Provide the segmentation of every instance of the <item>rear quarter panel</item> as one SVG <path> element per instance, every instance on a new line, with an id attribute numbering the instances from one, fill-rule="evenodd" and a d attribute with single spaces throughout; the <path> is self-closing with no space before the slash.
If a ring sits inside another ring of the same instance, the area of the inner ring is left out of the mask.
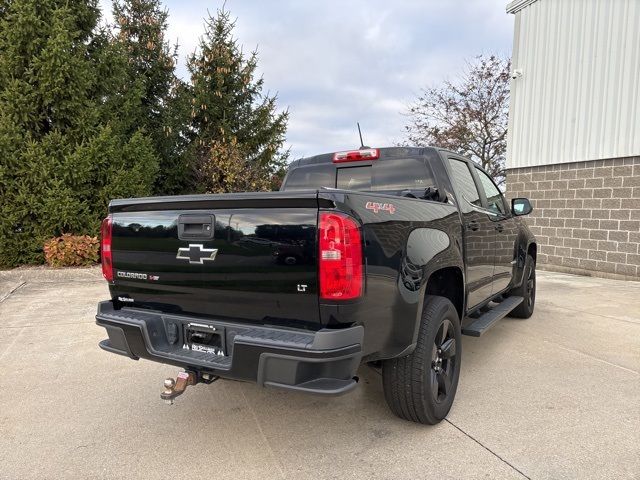
<path id="1" fill-rule="evenodd" d="M 433 271 L 452 266 L 464 272 L 461 245 L 461 226 L 457 208 L 450 204 L 400 197 L 353 192 L 332 192 L 330 196 L 338 209 L 353 216 L 363 225 L 365 269 L 365 293 L 358 301 L 341 304 L 320 303 L 321 322 L 330 327 L 340 326 L 343 322 L 365 325 L 365 360 L 389 358 L 410 352 L 415 346 L 427 283 Z"/>

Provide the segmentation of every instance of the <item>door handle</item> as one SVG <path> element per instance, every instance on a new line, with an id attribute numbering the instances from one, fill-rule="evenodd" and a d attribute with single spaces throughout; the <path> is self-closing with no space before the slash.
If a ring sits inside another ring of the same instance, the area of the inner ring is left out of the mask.
<path id="1" fill-rule="evenodd" d="M 499 224 L 495 226 L 495 228 L 498 232 L 502 232 L 504 229 L 504 227 L 500 224 Z"/>
<path id="2" fill-rule="evenodd" d="M 470 230 L 475 231 L 479 230 L 480 226 L 478 222 L 474 220 L 467 222 L 466 227 Z"/>
<path id="3" fill-rule="evenodd" d="M 214 232 L 215 220 L 213 215 L 203 215 L 183 214 L 179 216 L 178 223 L 178 237 L 180 240 L 193 241 L 206 241 L 214 239 Z"/>

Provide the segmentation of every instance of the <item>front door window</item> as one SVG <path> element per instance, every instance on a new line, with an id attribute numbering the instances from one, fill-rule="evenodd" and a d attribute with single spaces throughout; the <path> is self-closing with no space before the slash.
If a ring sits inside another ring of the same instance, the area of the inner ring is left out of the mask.
<path id="1" fill-rule="evenodd" d="M 499 190 L 488 175 L 483 171 L 476 167 L 476 171 L 480 179 L 481 185 L 485 193 L 486 199 L 487 197 L 488 208 L 496 213 L 504 215 L 506 212 L 505 206 L 501 192 Z"/>

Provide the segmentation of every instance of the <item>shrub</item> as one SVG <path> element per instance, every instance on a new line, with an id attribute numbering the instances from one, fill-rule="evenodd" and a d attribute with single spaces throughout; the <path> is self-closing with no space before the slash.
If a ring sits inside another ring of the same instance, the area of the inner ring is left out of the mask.
<path id="1" fill-rule="evenodd" d="M 84 266 L 92 265 L 98 262 L 99 254 L 99 242 L 97 238 L 87 235 L 78 235 L 64 234 L 60 236 L 52 238 L 45 243 L 44 248 L 45 261 L 49 265 L 53 267 Z"/>

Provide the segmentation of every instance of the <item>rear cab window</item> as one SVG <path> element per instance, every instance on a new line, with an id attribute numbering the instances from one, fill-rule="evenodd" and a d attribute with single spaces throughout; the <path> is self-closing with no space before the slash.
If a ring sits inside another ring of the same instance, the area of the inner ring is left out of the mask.
<path id="1" fill-rule="evenodd" d="M 360 165 L 356 162 L 352 165 L 337 166 L 332 163 L 315 164 L 297 167 L 291 171 L 285 181 L 282 190 L 303 190 L 318 189 L 323 187 L 363 191 L 371 191 L 393 193 L 399 193 L 406 190 L 423 192 L 427 187 L 436 185 L 434 175 L 424 156 L 415 156 L 403 158 L 382 158 Z"/>
<path id="2" fill-rule="evenodd" d="M 291 191 L 294 190 L 302 190 L 317 189 L 325 187 L 335 188 L 335 167 L 331 164 L 316 164 L 318 165 L 305 166 L 296 168 L 291 171 L 286 178 L 285 182 L 282 189 Z"/>

